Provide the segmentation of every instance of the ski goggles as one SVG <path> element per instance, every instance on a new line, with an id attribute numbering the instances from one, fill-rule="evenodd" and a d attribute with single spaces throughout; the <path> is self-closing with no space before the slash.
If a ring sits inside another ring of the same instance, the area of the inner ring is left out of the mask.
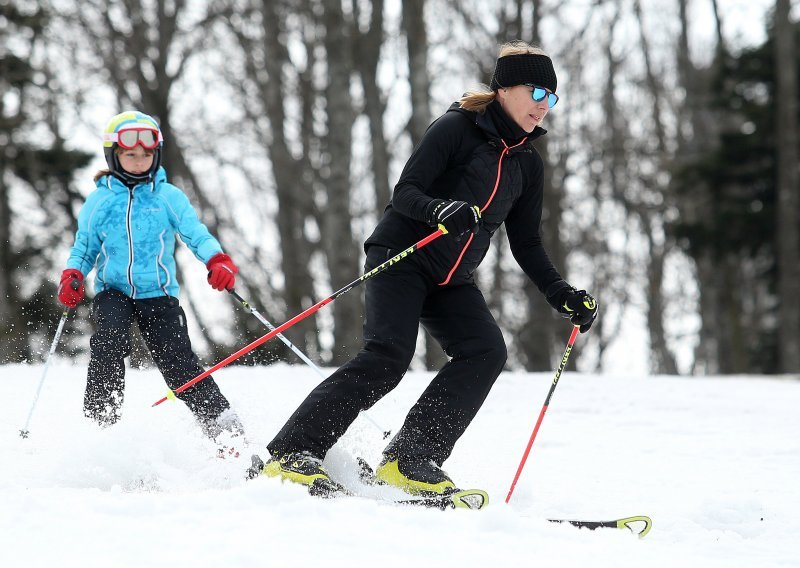
<path id="1" fill-rule="evenodd" d="M 108 142 L 117 143 L 122 149 L 133 149 L 136 145 L 140 145 L 146 149 L 154 149 L 160 145 L 164 140 L 160 131 L 150 128 L 127 128 L 114 133 L 108 133 L 104 134 L 104 141 Z"/>
<path id="2" fill-rule="evenodd" d="M 532 88 L 531 97 L 534 101 L 539 102 L 547 98 L 548 107 L 553 108 L 558 102 L 559 98 L 556 94 L 551 92 L 543 87 L 532 84 L 527 84 L 525 85 Z"/>

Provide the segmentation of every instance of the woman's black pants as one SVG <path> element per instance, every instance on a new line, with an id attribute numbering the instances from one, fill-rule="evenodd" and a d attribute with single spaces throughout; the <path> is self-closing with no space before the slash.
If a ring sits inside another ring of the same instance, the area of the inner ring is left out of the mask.
<path id="1" fill-rule="evenodd" d="M 394 455 L 430 459 L 441 465 L 449 456 L 455 444 L 477 413 L 506 362 L 507 354 L 505 342 L 480 290 L 472 283 L 439 287 L 425 270 L 425 259 L 414 253 L 366 282 L 366 316 L 364 324 L 365 345 L 357 355 L 317 386 L 300 405 L 268 447 L 273 457 L 296 451 L 305 451 L 322 458 L 343 434 L 361 411 L 369 408 L 399 384 L 413 357 L 420 323 L 440 344 L 450 360 L 437 374 L 407 415 L 404 424 L 384 452 Z M 370 246 L 364 270 L 370 270 L 397 253 L 384 247 Z"/>

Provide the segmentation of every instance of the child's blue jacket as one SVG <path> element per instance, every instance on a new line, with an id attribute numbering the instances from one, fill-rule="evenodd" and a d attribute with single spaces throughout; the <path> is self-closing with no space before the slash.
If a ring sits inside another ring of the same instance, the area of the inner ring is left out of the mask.
<path id="1" fill-rule="evenodd" d="M 160 167 L 153 182 L 140 184 L 130 189 L 114 176 L 106 175 L 98 180 L 96 190 L 89 195 L 79 214 L 76 237 L 66 267 L 77 269 L 86 277 L 92 268 L 96 268 L 95 293 L 113 288 L 135 299 L 142 299 L 168 295 L 178 298 L 179 286 L 176 276 L 175 247 L 177 235 L 204 265 L 213 255 L 222 251 L 221 245 L 200 220 L 185 194 L 178 188 L 168 183 L 165 170 Z"/>

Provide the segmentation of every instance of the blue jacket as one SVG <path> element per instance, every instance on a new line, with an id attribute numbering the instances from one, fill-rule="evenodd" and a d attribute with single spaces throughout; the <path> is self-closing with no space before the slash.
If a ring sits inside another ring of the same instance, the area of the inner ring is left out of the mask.
<path id="1" fill-rule="evenodd" d="M 152 183 L 140 184 L 131 190 L 115 177 L 108 175 L 98 179 L 96 190 L 89 195 L 79 214 L 76 237 L 66 267 L 77 269 L 85 276 L 96 266 L 95 293 L 113 288 L 135 299 L 142 299 L 168 295 L 178 298 L 180 288 L 176 278 L 175 243 L 177 234 L 201 262 L 206 263 L 213 255 L 222 251 L 220 244 L 199 219 L 187 197 L 179 188 L 167 183 L 165 170 L 160 167 Z"/>

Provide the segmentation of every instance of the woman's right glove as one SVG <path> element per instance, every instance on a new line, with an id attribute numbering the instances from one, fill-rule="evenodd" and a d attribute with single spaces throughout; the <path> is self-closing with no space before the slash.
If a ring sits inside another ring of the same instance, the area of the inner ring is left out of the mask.
<path id="1" fill-rule="evenodd" d="M 433 199 L 428 205 L 426 211 L 426 221 L 432 227 L 438 227 L 443 230 L 445 234 L 457 240 L 467 232 L 475 232 L 480 221 L 481 215 L 479 206 L 472 206 L 464 201 L 454 201 L 438 199 Z"/>
<path id="2" fill-rule="evenodd" d="M 584 290 L 577 290 L 564 282 L 560 287 L 551 285 L 551 288 L 556 287 L 555 291 L 546 293 L 547 301 L 560 313 L 566 318 L 569 318 L 574 325 L 580 326 L 580 332 L 585 333 L 590 329 L 597 316 L 598 310 L 598 305 L 594 297 L 589 294 Z"/>
<path id="3" fill-rule="evenodd" d="M 68 308 L 74 308 L 84 299 L 84 293 L 83 276 L 81 272 L 75 269 L 65 269 L 62 273 L 60 282 L 57 293 L 59 301 Z"/>

